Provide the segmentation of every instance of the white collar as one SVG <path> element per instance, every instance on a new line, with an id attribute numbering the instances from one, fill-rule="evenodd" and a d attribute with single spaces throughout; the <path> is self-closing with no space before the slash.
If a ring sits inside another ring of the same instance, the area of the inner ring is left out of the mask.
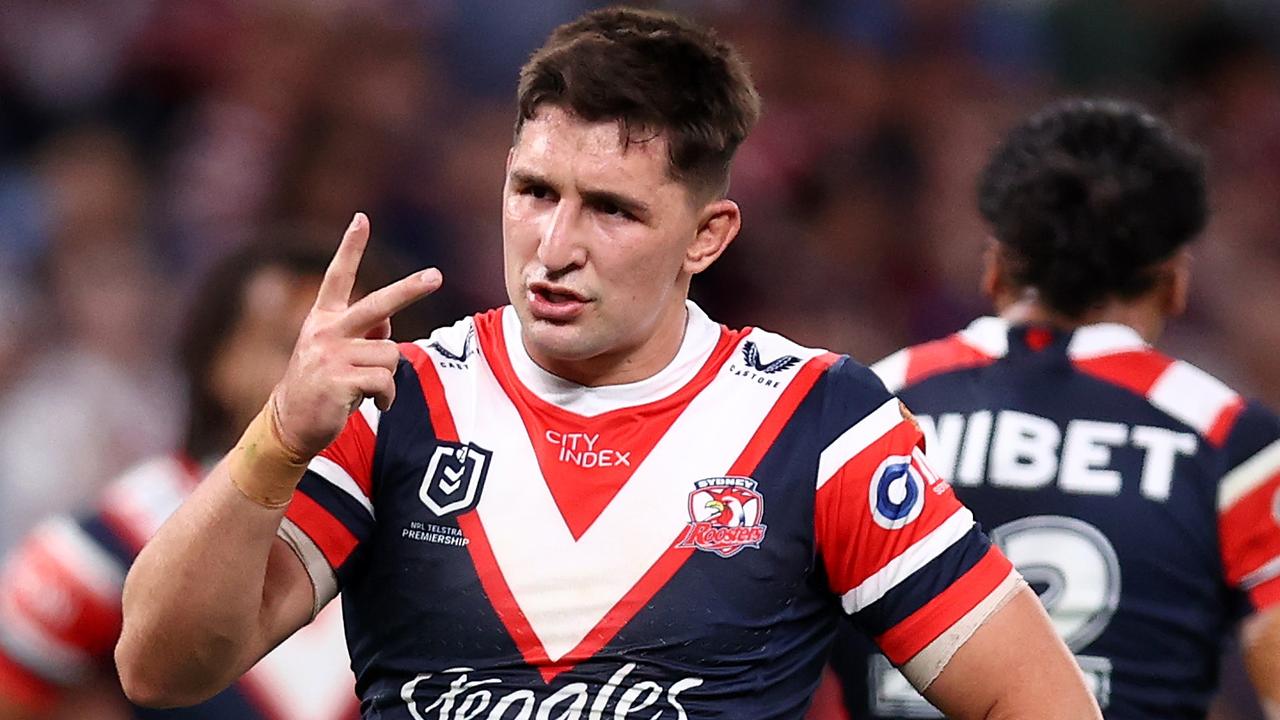
<path id="1" fill-rule="evenodd" d="M 1080 326 L 1073 331 L 1067 349 L 1068 356 L 1074 359 L 1092 358 L 1124 352 L 1145 350 L 1151 347 L 1133 327 L 1119 323 L 1103 322 Z M 975 320 L 959 334 L 966 343 L 992 357 L 1002 357 L 1008 353 L 1008 333 L 1011 326 L 1007 320 L 997 317 L 983 317 Z"/>
<path id="2" fill-rule="evenodd" d="M 684 337 L 675 357 L 666 367 L 650 377 L 630 383 L 595 387 L 583 386 L 550 373 L 534 362 L 523 345 L 519 320 L 513 307 L 508 306 L 503 309 L 502 329 L 510 363 L 519 381 L 541 399 L 576 414 L 590 417 L 621 408 L 641 405 L 667 397 L 688 383 L 704 365 L 716 346 L 721 334 L 720 326 L 712 320 L 692 301 L 686 300 L 687 316 Z"/>

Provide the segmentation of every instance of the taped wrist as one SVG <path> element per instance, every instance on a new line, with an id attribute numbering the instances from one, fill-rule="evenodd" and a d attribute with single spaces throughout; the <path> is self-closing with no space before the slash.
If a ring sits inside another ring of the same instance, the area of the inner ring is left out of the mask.
<path id="1" fill-rule="evenodd" d="M 289 447 L 280 434 L 273 397 L 248 426 L 228 458 L 228 469 L 232 483 L 243 496 L 267 509 L 280 509 L 288 505 L 309 461 L 306 457 Z"/>

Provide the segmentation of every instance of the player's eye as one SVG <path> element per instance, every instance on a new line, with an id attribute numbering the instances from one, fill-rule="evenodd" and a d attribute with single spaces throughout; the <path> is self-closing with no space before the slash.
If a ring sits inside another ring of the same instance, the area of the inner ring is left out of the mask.
<path id="1" fill-rule="evenodd" d="M 602 214 L 613 217 L 631 220 L 635 219 L 634 215 L 619 205 L 609 201 L 601 201 L 595 204 L 595 209 Z"/>
<path id="2" fill-rule="evenodd" d="M 550 188 L 544 185 L 538 184 L 531 184 L 521 188 L 519 193 L 537 200 L 545 200 L 553 198 L 553 194 Z"/>

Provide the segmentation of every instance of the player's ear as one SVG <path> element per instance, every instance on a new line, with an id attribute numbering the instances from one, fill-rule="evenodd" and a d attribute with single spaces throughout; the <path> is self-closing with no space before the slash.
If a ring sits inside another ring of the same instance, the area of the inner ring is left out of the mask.
<path id="1" fill-rule="evenodd" d="M 983 269 L 980 281 L 980 291 L 992 304 L 998 307 L 1001 303 L 1001 299 L 1006 293 L 1006 286 L 1003 254 L 1000 249 L 999 243 L 994 237 L 987 237 L 983 258 Z"/>
<path id="2" fill-rule="evenodd" d="M 712 264 L 724 251 L 737 235 L 741 227 L 741 214 L 738 205 L 725 197 L 706 204 L 700 212 L 698 227 L 694 238 L 686 250 L 684 269 L 689 275 L 700 273 Z"/>
<path id="3" fill-rule="evenodd" d="M 1161 270 L 1161 279 L 1158 286 L 1158 291 L 1162 295 L 1160 299 L 1161 308 L 1166 317 L 1177 317 L 1185 313 L 1190 287 L 1192 258 L 1189 249 L 1185 247 L 1166 262 L 1166 267 Z"/>

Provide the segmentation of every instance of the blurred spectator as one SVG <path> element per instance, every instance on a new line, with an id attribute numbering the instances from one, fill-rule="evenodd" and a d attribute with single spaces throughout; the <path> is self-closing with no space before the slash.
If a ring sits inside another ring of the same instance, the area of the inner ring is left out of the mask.
<path id="1" fill-rule="evenodd" d="M 88 128 L 60 136 L 40 152 L 34 170 L 42 195 L 47 243 L 42 252 L 43 284 L 31 317 L 36 331 L 26 334 L 17 352 L 25 366 L 0 404 L 0 550 L 46 513 L 79 509 L 98 484 L 146 454 L 171 446 L 176 439 L 175 422 L 181 407 L 166 349 L 168 322 L 164 287 L 151 258 L 143 229 L 147 186 L 125 143 L 115 133 Z"/>

